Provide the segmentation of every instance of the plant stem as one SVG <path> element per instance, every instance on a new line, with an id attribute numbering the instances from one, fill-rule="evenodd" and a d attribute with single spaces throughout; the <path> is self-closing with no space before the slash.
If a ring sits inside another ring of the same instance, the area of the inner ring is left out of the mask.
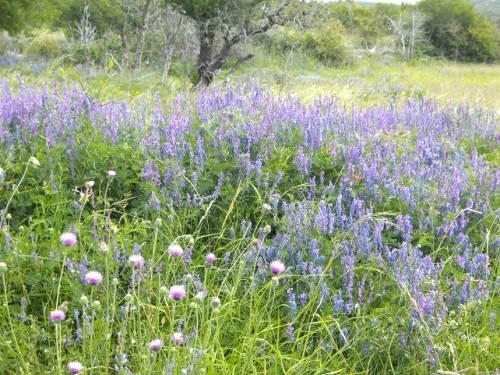
<path id="1" fill-rule="evenodd" d="M 18 184 L 16 184 L 12 194 L 11 194 L 2 214 L 2 216 L 0 220 L 0 228 L 2 228 L 5 218 L 8 212 L 8 208 L 14 196 L 17 192 L 25 177 L 30 164 L 29 160 L 26 164 L 26 166 L 22 176 Z"/>
<path id="2" fill-rule="evenodd" d="M 17 339 L 11 317 L 10 312 L 8 299 L 7 292 L 7 286 L 4 272 L 1 272 L 2 276 L 3 287 L 4 295 L 4 306 L 6 307 L 7 311 L 7 316 L 10 328 L 10 330 L 15 346 L 16 350 L 16 354 L 19 358 L 22 369 L 27 373 L 28 373 L 27 368 L 22 355 Z"/>

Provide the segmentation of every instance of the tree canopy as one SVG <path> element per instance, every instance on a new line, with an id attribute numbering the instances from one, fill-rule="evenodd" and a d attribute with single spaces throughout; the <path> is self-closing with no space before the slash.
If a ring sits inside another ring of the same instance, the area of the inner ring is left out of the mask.
<path id="1" fill-rule="evenodd" d="M 16 33 L 22 30 L 26 26 L 32 12 L 33 7 L 36 1 L 33 0 L 0 0 L 0 30 L 4 30 L 10 33 Z"/>

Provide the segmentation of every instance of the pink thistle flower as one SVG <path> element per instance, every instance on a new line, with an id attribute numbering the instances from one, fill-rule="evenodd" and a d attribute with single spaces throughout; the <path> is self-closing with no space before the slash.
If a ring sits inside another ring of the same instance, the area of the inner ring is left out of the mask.
<path id="1" fill-rule="evenodd" d="M 178 257 L 182 256 L 184 252 L 181 246 L 174 242 L 174 243 L 169 246 L 167 250 L 169 254 L 173 257 Z"/>
<path id="2" fill-rule="evenodd" d="M 172 334 L 171 341 L 174 343 L 178 345 L 180 345 L 184 343 L 184 337 L 182 333 L 180 332 L 175 332 Z"/>
<path id="3" fill-rule="evenodd" d="M 160 339 L 155 339 L 151 341 L 149 345 L 149 349 L 152 351 L 157 352 L 161 350 L 163 346 L 163 341 Z"/>
<path id="4" fill-rule="evenodd" d="M 130 256 L 128 262 L 131 266 L 135 268 L 139 268 L 143 266 L 144 264 L 144 259 L 141 255 L 137 254 L 134 254 Z"/>
<path id="5" fill-rule="evenodd" d="M 169 297 L 177 301 L 183 299 L 186 295 L 187 293 L 185 287 L 182 285 L 174 285 L 170 287 L 169 293 Z"/>
<path id="6" fill-rule="evenodd" d="M 77 238 L 75 234 L 70 232 L 64 232 L 66 233 L 62 233 L 60 237 L 60 241 L 63 245 L 68 247 L 75 246 L 77 243 Z"/>
<path id="7" fill-rule="evenodd" d="M 59 309 L 57 309 L 50 312 L 50 320 L 54 323 L 60 323 L 65 319 L 66 315 L 64 311 Z"/>
<path id="8" fill-rule="evenodd" d="M 102 283 L 103 278 L 102 274 L 96 271 L 91 271 L 87 273 L 84 278 L 87 283 L 91 285 L 97 285 Z"/>
<path id="9" fill-rule="evenodd" d="M 82 372 L 83 372 L 84 368 L 82 364 L 80 362 L 76 361 L 71 361 L 73 362 L 69 362 L 67 366 L 68 371 L 72 374 L 78 374 Z"/>
<path id="10" fill-rule="evenodd" d="M 282 274 L 285 271 L 286 267 L 284 263 L 278 260 L 277 260 L 270 262 L 270 268 L 273 274 L 278 275 Z"/>
<path id="11" fill-rule="evenodd" d="M 217 259 L 217 258 L 214 253 L 210 253 L 208 254 L 207 254 L 205 259 L 206 263 L 211 264 L 215 263 Z"/>

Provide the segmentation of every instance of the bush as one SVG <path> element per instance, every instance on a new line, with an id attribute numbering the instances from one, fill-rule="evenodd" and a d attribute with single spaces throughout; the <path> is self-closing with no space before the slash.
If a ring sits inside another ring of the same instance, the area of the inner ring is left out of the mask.
<path id="1" fill-rule="evenodd" d="M 64 40 L 64 35 L 60 33 L 43 32 L 39 36 L 35 37 L 31 43 L 28 46 L 26 50 L 26 55 L 30 57 L 41 58 L 50 58 L 57 57 L 61 52 L 61 47 L 60 43 Z"/>
<path id="2" fill-rule="evenodd" d="M 491 21 L 485 17 L 480 15 L 475 12 L 472 5 L 466 0 L 444 0 L 440 1 L 428 0 L 422 0 L 418 5 L 419 10 L 428 16 L 428 20 L 425 25 L 430 42 L 436 48 L 436 52 L 448 58 L 460 61 L 483 62 L 492 62 L 498 58 L 498 51 L 497 40 L 495 29 Z"/>
<path id="3" fill-rule="evenodd" d="M 329 22 L 322 25 L 317 29 L 310 32 L 306 33 L 304 40 L 306 49 L 311 52 L 321 61 L 329 63 L 340 63 L 346 58 L 346 52 L 344 44 L 345 27 L 338 21 L 334 20 L 334 21 Z"/>
<path id="4" fill-rule="evenodd" d="M 305 31 L 296 29 L 290 29 L 285 32 L 280 31 L 273 36 L 268 42 L 271 48 L 275 51 L 289 53 L 287 52 L 298 51 L 309 54 L 321 61 L 325 63 L 332 63 L 337 64 L 343 62 L 346 56 L 346 49 L 344 43 L 345 29 L 341 22 L 334 20 L 320 25 L 316 28 Z"/>

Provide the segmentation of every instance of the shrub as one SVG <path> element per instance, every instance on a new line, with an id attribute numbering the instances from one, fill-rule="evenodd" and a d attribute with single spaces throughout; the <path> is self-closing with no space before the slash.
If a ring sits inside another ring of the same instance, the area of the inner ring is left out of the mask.
<path id="1" fill-rule="evenodd" d="M 64 35 L 60 33 L 42 32 L 41 34 L 34 38 L 32 42 L 28 46 L 26 50 L 26 55 L 30 57 L 39 58 L 50 58 L 57 57 L 61 52 L 61 41 L 64 40 Z"/>
<path id="2" fill-rule="evenodd" d="M 346 56 L 346 49 L 344 44 L 345 28 L 339 21 L 334 20 L 323 24 L 315 28 L 306 31 L 295 29 L 290 29 L 285 32 L 281 31 L 272 36 L 268 42 L 271 48 L 275 51 L 288 53 L 294 51 L 298 51 L 309 54 L 319 60 L 325 63 L 333 63 L 335 64 L 343 62 Z"/>
<path id="3" fill-rule="evenodd" d="M 461 61 L 484 62 L 491 62 L 497 59 L 498 55 L 498 47 L 496 41 L 496 35 L 494 27 L 490 20 L 476 13 L 472 5 L 466 0 L 444 0 L 440 1 L 428 0 L 422 0 L 418 5 L 419 10 L 426 14 L 428 18 L 426 25 L 427 34 L 431 44 L 436 47 L 436 52 L 448 58 Z"/>
<path id="4" fill-rule="evenodd" d="M 304 40 L 306 49 L 314 54 L 320 61 L 331 63 L 340 63 L 345 59 L 346 53 L 344 42 L 345 28 L 339 21 L 334 20 L 320 26 L 318 29 L 306 33 Z"/>

